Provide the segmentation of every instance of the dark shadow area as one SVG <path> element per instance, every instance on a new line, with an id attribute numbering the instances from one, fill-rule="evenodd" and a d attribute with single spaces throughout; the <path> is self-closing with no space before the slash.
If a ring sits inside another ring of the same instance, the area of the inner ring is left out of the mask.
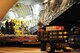
<path id="1" fill-rule="evenodd" d="M 70 28 L 76 25 L 79 25 L 80 23 L 80 4 L 76 4 L 78 3 L 75 4 L 62 14 L 57 18 L 50 23 L 50 26 L 57 25 L 63 25 L 67 31 L 70 31 Z"/>
<path id="2" fill-rule="evenodd" d="M 40 46 L 40 44 L 24 44 L 21 42 L 4 42 L 6 43 L 2 43 L 0 46 L 1 47 L 22 47 L 25 48 L 23 47 L 32 48 L 39 48 Z"/>

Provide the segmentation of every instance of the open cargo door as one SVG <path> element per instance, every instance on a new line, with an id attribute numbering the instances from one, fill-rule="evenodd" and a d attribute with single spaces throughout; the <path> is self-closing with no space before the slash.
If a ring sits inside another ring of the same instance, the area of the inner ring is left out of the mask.
<path id="1" fill-rule="evenodd" d="M 40 21 L 43 27 L 43 24 L 45 26 L 50 24 L 50 22 L 51 22 L 58 17 L 63 13 L 70 8 L 75 4 L 79 2 L 79 0 L 46 0 L 48 1 L 45 0 L 44 4 L 43 2 L 45 9 L 46 10 L 41 11 L 41 12 L 40 16 L 41 14 Z M 30 31 L 36 32 L 38 27 L 36 25 L 36 29 L 34 26 L 33 30 Z"/>
<path id="2" fill-rule="evenodd" d="M 4 9 L 0 11 L 2 12 L 3 10 L 4 13 L 1 13 L 1 20 L 4 16 L 4 20 L 3 18 L 4 21 L 6 16 L 6 18 L 12 17 L 11 15 L 16 15 L 14 16 L 13 17 L 14 19 L 14 17 L 22 20 L 23 19 L 24 21 L 25 19 L 27 24 L 25 24 L 27 29 L 30 33 L 32 33 L 36 32 L 39 28 L 39 27 L 38 23 L 41 22 L 42 27 L 46 25 L 49 25 L 51 21 L 52 21 L 58 17 L 60 16 L 58 15 L 60 15 L 72 6 L 79 1 L 77 0 L 18 0 L 18 1 L 17 3 L 16 0 L 14 0 L 14 2 L 12 1 L 9 3 L 13 2 L 13 3 L 9 5 L 9 6 L 6 10 L 6 6 L 5 9 L 3 6 Z M 16 3 L 9 11 L 9 8 L 16 2 Z M 5 15 L 7 11 L 8 11 L 7 15 Z M 7 20 L 9 20 L 8 18 Z"/>

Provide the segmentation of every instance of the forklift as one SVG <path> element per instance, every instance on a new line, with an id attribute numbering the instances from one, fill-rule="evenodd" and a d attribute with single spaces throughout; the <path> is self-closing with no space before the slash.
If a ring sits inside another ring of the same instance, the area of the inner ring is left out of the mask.
<path id="1" fill-rule="evenodd" d="M 53 53 L 57 50 L 61 50 L 65 52 L 67 52 L 72 51 L 66 48 L 69 47 L 68 40 L 68 33 L 64 28 L 64 26 L 48 26 L 47 25 L 46 30 L 42 30 L 42 32 L 39 32 L 39 39 L 41 43 L 41 51 L 47 51 L 49 53 Z"/>

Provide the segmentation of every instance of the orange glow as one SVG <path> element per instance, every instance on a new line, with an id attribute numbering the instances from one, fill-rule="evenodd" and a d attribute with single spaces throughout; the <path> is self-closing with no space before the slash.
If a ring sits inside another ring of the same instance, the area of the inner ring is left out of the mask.
<path id="1" fill-rule="evenodd" d="M 15 4 L 17 0 L 0 0 L 0 21 L 2 19 L 7 12 L 13 5 L 14 4 Z"/>

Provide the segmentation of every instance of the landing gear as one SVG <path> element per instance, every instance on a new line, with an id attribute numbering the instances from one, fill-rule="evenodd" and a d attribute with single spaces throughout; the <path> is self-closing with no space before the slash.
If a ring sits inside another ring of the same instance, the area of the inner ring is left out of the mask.
<path id="1" fill-rule="evenodd" d="M 50 43 L 46 43 L 46 51 L 49 52 L 51 51 L 51 47 Z"/>
<path id="2" fill-rule="evenodd" d="M 55 51 L 55 44 L 51 43 L 53 42 L 41 41 L 41 51 L 47 51 L 49 53 L 54 53 Z"/>
<path id="3" fill-rule="evenodd" d="M 46 51 L 49 53 L 54 53 L 55 51 L 55 45 L 51 43 L 46 43 Z"/>

